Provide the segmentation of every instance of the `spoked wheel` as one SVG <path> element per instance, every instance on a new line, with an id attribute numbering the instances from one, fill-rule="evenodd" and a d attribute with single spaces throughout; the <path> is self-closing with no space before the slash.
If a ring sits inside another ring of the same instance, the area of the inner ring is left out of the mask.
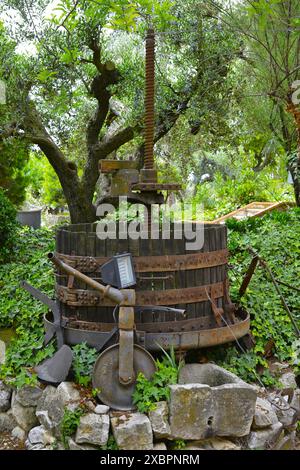
<path id="1" fill-rule="evenodd" d="M 93 372 L 93 388 L 98 390 L 97 397 L 105 404 L 116 410 L 130 410 L 135 409 L 132 400 L 132 395 L 135 389 L 136 380 L 138 373 L 142 372 L 147 379 L 151 378 L 156 369 L 154 360 L 150 353 L 138 345 L 134 345 L 133 363 L 134 379 L 132 383 L 128 385 L 121 384 L 119 380 L 119 344 L 111 346 L 102 352 L 96 360 Z"/>

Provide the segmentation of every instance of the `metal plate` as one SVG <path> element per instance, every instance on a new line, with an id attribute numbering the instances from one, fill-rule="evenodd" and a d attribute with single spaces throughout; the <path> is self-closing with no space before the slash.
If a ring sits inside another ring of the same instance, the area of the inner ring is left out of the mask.
<path id="1" fill-rule="evenodd" d="M 96 361 L 94 368 L 92 381 L 94 389 L 99 389 L 98 398 L 105 404 L 116 410 L 131 410 L 135 408 L 132 402 L 132 397 L 135 387 L 135 381 L 131 384 L 127 386 L 122 385 L 119 381 L 119 345 L 117 344 L 108 348 L 103 352 L 100 355 Z M 133 367 L 135 376 L 136 378 L 140 371 L 144 374 L 147 379 L 150 379 L 156 369 L 154 360 L 149 352 L 137 345 L 134 345 Z"/>

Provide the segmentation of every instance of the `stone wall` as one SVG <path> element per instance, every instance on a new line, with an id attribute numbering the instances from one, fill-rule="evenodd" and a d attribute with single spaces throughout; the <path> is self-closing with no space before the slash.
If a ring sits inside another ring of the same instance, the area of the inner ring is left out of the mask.
<path id="1" fill-rule="evenodd" d="M 157 403 L 156 408 L 147 415 L 136 412 L 117 412 L 86 397 L 74 383 L 64 381 L 56 388 L 52 386 L 24 387 L 17 391 L 0 382 L 0 433 L 10 433 L 13 438 L 24 442 L 27 450 L 41 450 L 63 449 L 61 431 L 61 423 L 65 409 L 74 410 L 80 405 L 84 405 L 85 412 L 81 417 L 76 433 L 67 439 L 70 450 L 95 450 L 105 447 L 112 433 L 120 450 L 162 450 L 174 448 L 174 443 L 179 442 L 188 450 L 204 450 L 208 449 L 221 450 L 258 449 L 292 449 L 295 445 L 296 424 L 299 419 L 300 407 L 300 391 L 295 383 L 287 389 L 289 398 L 275 393 L 267 395 L 265 390 L 245 383 L 236 376 L 213 364 L 192 364 L 182 367 L 178 384 L 170 386 L 170 401 Z M 282 373 L 282 383 L 289 378 L 283 375 L 291 372 Z M 290 385 L 292 379 L 289 375 Z"/>

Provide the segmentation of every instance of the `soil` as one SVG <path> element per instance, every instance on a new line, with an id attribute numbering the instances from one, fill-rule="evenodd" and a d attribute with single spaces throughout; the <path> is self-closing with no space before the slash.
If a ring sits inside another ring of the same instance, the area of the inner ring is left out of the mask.
<path id="1" fill-rule="evenodd" d="M 26 450 L 24 442 L 12 437 L 9 433 L 0 433 L 0 450 Z"/>

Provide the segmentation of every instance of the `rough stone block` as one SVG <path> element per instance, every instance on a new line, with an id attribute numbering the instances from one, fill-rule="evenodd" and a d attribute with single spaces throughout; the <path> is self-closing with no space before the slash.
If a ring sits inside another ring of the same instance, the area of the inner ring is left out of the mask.
<path id="1" fill-rule="evenodd" d="M 189 364 L 183 367 L 179 375 L 179 385 L 171 386 L 170 413 L 170 422 L 172 439 L 181 439 L 196 440 L 209 438 L 213 436 L 231 436 L 242 437 L 249 433 L 253 419 L 257 394 L 256 390 L 233 374 L 214 364 Z"/>
<path id="2" fill-rule="evenodd" d="M 17 439 L 21 441 L 25 441 L 27 433 L 26 435 L 26 433 L 23 429 L 18 426 L 15 426 L 11 432 L 12 437 Z"/>
<path id="3" fill-rule="evenodd" d="M 188 443 L 184 450 L 186 450 L 190 451 L 191 450 L 240 450 L 241 448 L 229 440 L 216 437 L 210 439 L 192 442 L 193 443 Z"/>
<path id="4" fill-rule="evenodd" d="M 72 382 L 61 382 L 57 388 L 57 391 L 58 399 L 63 402 L 64 405 L 71 403 L 76 403 L 77 405 L 81 398 L 78 390 Z"/>
<path id="5" fill-rule="evenodd" d="M 111 419 L 111 423 L 113 434 L 119 449 L 122 450 L 153 450 L 153 435 L 150 421 L 146 415 L 139 413 L 113 413 Z"/>
<path id="6" fill-rule="evenodd" d="M 271 403 L 267 400 L 258 397 L 256 403 L 255 412 L 253 420 L 252 427 L 254 430 L 267 428 L 274 424 L 278 422 L 277 416 L 272 407 Z"/>
<path id="7" fill-rule="evenodd" d="M 296 377 L 294 373 L 292 372 L 285 372 L 279 379 L 279 381 L 283 389 L 287 389 L 291 388 L 292 389 L 297 389 Z"/>
<path id="8" fill-rule="evenodd" d="M 255 431 L 252 431 L 249 436 L 248 443 L 248 448 L 253 450 L 257 450 L 272 449 L 275 445 L 281 435 L 282 428 L 283 428 L 282 424 L 278 422 L 278 423 L 274 424 L 268 428 Z"/>
<path id="9" fill-rule="evenodd" d="M 225 385 L 212 388 L 212 395 L 215 406 L 212 410 L 211 426 L 213 431 L 213 435 L 220 436 L 232 436 L 241 437 L 249 434 L 255 410 L 256 393 L 251 387 L 246 384 L 237 384 L 225 384 Z"/>
<path id="10" fill-rule="evenodd" d="M 4 412 L 8 410 L 10 407 L 10 401 L 12 393 L 12 392 L 11 388 L 4 383 L 5 382 L 0 381 L 0 412 Z"/>
<path id="11" fill-rule="evenodd" d="M 0 413 L 0 432 L 11 432 L 17 425 L 15 418 L 12 413 L 10 409 L 8 412 L 4 413 Z"/>
<path id="12" fill-rule="evenodd" d="M 162 442 L 154 444 L 153 449 L 155 451 L 166 451 L 167 449 L 166 444 Z"/>
<path id="13" fill-rule="evenodd" d="M 170 427 L 168 420 L 169 410 L 167 402 L 163 401 L 157 403 L 155 409 L 149 412 L 149 417 L 154 435 L 157 439 L 164 438 L 168 438 L 171 432 Z"/>
<path id="14" fill-rule="evenodd" d="M 75 440 L 77 444 L 88 444 L 102 446 L 106 445 L 108 440 L 109 432 L 109 416 L 105 414 L 104 415 L 100 415 L 93 413 L 88 413 L 80 418 L 80 422 L 77 430 Z"/>
<path id="15" fill-rule="evenodd" d="M 31 444 L 33 445 L 38 444 L 43 444 L 44 446 L 55 443 L 55 437 L 42 425 L 35 427 L 31 429 L 28 435 L 28 439 Z"/>
<path id="16" fill-rule="evenodd" d="M 56 437 L 60 437 L 60 424 L 64 414 L 64 402 L 59 396 L 55 387 L 49 385 L 44 390 L 41 397 L 38 401 L 36 411 L 36 415 L 40 424 L 44 425 L 47 430 L 53 430 Z"/>
<path id="17" fill-rule="evenodd" d="M 40 387 L 36 386 L 25 386 L 21 388 L 16 392 L 14 399 L 15 400 L 24 407 L 36 407 L 38 401 L 42 395 L 43 391 Z"/>
<path id="18" fill-rule="evenodd" d="M 196 384 L 187 384 L 185 385 L 174 385 L 170 386 L 171 393 L 170 404 L 170 426 L 172 439 L 176 439 L 197 440 L 206 438 L 211 436 L 211 422 L 213 405 L 212 398 L 212 390 L 208 385 Z"/>
<path id="19" fill-rule="evenodd" d="M 36 408 L 35 407 L 27 406 L 23 406 L 16 400 L 14 400 L 11 410 L 14 417 L 18 425 L 27 432 L 33 427 L 37 425 L 38 421 L 35 412 L 36 412 Z"/>
<path id="20" fill-rule="evenodd" d="M 78 444 L 71 438 L 69 438 L 68 441 L 69 450 L 74 450 L 78 451 L 85 450 L 98 450 L 98 448 L 94 446 L 86 444 Z"/>
<path id="21" fill-rule="evenodd" d="M 108 406 L 104 405 L 97 405 L 94 409 L 94 413 L 99 414 L 107 414 L 109 412 L 110 408 Z"/>

